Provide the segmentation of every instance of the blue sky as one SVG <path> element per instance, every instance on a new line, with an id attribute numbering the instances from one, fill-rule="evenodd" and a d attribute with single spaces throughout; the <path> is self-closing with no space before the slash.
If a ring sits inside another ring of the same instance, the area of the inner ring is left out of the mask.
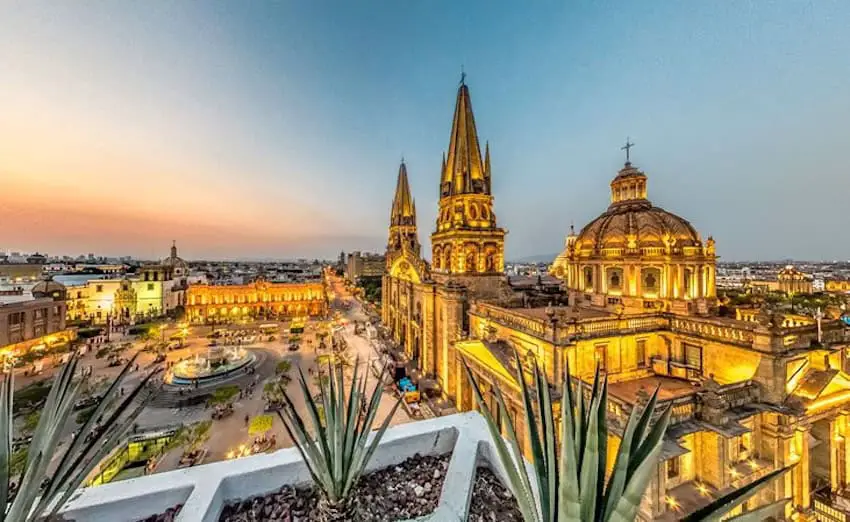
<path id="1" fill-rule="evenodd" d="M 628 135 L 636 144 L 631 157 L 648 175 L 651 201 L 690 220 L 704 236 L 713 235 L 724 259 L 850 259 L 850 244 L 842 235 L 850 183 L 845 151 L 850 143 L 850 2 L 748 2 L 435 2 L 122 2 L 80 3 L 28 1 L 0 5 L 0 70 L 5 90 L 0 106 L 0 175 L 11 182 L 0 198 L 8 223 L 0 247 L 61 253 L 96 252 L 150 256 L 166 254 L 171 239 L 177 239 L 186 257 L 259 257 L 332 256 L 341 249 L 382 250 L 398 163 L 405 156 L 419 216 L 420 238 L 426 246 L 434 224 L 441 152 L 447 147 L 455 93 L 462 65 L 466 72 L 481 140 L 490 140 L 497 218 L 508 231 L 508 258 L 559 252 L 571 221 L 579 227 L 607 208 L 609 182 L 624 160 L 620 148 Z"/>

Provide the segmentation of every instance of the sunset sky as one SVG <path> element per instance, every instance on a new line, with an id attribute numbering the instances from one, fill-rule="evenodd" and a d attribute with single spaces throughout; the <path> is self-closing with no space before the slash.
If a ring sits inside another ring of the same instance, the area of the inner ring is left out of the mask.
<path id="1" fill-rule="evenodd" d="M 620 148 L 628 135 L 636 144 L 631 159 L 648 174 L 652 202 L 689 219 L 704 236 L 713 235 L 723 259 L 849 259 L 850 244 L 845 235 L 850 184 L 850 1 L 739 1 L 689 2 L 572 1 L 495 3 L 483 1 L 250 1 L 45 2 L 29 0 L 0 5 L 0 250 L 163 257 L 174 238 L 186 258 L 270 258 L 334 256 L 341 250 L 383 250 L 399 159 L 405 156 L 419 215 L 420 238 L 425 245 L 434 225 L 441 154 L 448 142 L 454 98 L 462 65 L 466 71 L 481 140 L 490 140 L 496 213 L 507 230 L 507 258 L 559 252 L 571 221 L 579 227 L 606 209 L 610 181 L 624 160 Z"/>

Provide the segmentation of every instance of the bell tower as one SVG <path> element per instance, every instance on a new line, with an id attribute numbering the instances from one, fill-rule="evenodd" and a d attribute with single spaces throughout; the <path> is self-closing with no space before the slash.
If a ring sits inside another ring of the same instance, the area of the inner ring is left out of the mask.
<path id="1" fill-rule="evenodd" d="M 403 159 L 399 168 L 395 194 L 392 205 L 387 250 L 387 262 L 390 263 L 395 254 L 398 254 L 407 249 L 416 259 L 420 256 L 420 245 L 417 231 L 415 202 L 411 195 L 408 179 L 406 166 Z"/>
<path id="2" fill-rule="evenodd" d="M 432 273 L 448 276 L 502 275 L 504 270 L 504 241 L 505 231 L 497 226 L 491 191 L 491 174 L 489 144 L 485 145 L 485 154 L 482 156 L 476 129 L 469 90 L 463 78 L 458 90 L 447 156 L 443 157 L 439 190 L 440 198 L 435 232 L 431 235 L 432 249 Z"/>

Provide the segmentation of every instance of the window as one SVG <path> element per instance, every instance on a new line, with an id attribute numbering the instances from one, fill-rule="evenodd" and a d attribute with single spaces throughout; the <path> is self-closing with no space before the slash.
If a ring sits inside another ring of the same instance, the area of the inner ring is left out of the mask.
<path id="1" fill-rule="evenodd" d="M 641 368 L 645 367 L 647 363 L 646 358 L 646 339 L 641 339 L 636 341 L 636 353 L 637 367 Z"/>
<path id="2" fill-rule="evenodd" d="M 648 269 L 643 271 L 643 290 L 650 292 L 658 292 L 658 283 L 660 272 L 656 269 Z"/>
<path id="3" fill-rule="evenodd" d="M 702 369 L 702 347 L 685 343 L 683 343 L 685 355 L 685 362 L 688 367 L 696 369 Z"/>
<path id="4" fill-rule="evenodd" d="M 100 293 L 103 292 L 103 285 L 96 285 L 96 292 Z"/>
<path id="5" fill-rule="evenodd" d="M 82 293 L 81 291 L 77 291 L 76 296 L 77 300 L 78 299 L 82 298 Z"/>
<path id="6" fill-rule="evenodd" d="M 608 286 L 610 290 L 616 291 L 621 290 L 623 277 L 621 269 L 613 268 L 608 270 Z"/>
<path id="7" fill-rule="evenodd" d="M 600 372 L 605 372 L 607 367 L 607 344 L 599 344 L 594 347 L 595 354 L 594 355 L 596 364 L 598 365 Z"/>
<path id="8" fill-rule="evenodd" d="M 46 309 L 36 309 L 34 312 L 34 319 L 37 320 L 43 320 L 46 316 Z"/>
<path id="9" fill-rule="evenodd" d="M 586 267 L 584 268 L 585 290 L 593 290 L 593 267 Z"/>
<path id="10" fill-rule="evenodd" d="M 680 473 L 680 457 L 674 457 L 667 460 L 667 479 L 675 479 L 679 477 Z"/>
<path id="11" fill-rule="evenodd" d="M 147 286 L 147 290 L 149 291 L 153 291 L 154 289 L 154 284 L 152 283 L 148 283 Z"/>

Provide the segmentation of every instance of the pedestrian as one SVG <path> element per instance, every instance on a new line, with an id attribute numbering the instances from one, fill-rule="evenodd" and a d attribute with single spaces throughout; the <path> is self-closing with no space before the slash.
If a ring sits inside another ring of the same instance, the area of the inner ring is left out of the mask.
<path id="1" fill-rule="evenodd" d="M 248 426 L 249 422 L 249 416 L 250 415 L 246 414 L 244 419 L 245 421 L 245 425 Z"/>

